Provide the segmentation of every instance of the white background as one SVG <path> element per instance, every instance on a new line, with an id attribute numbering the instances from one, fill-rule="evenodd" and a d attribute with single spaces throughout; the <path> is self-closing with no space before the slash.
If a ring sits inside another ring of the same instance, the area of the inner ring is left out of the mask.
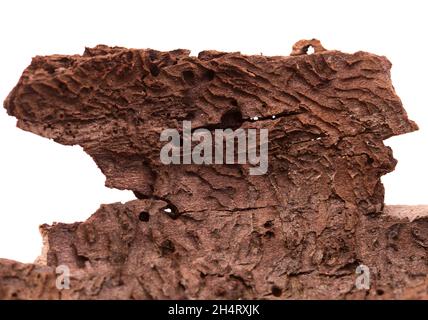
<path id="1" fill-rule="evenodd" d="M 294 42 L 306 38 L 319 38 L 326 48 L 350 52 L 362 50 L 387 56 L 393 64 L 392 73 L 393 83 L 410 117 L 420 125 L 420 131 L 386 140 L 386 144 L 393 148 L 395 157 L 399 160 L 396 170 L 383 178 L 387 204 L 428 204 L 426 185 L 428 174 L 426 170 L 428 138 L 427 80 L 428 31 L 427 1 L 343 1 L 201 1 L 84 1 L 1 1 L 0 8 L 0 99 L 4 100 L 19 78 L 21 73 L 35 55 L 83 53 L 84 47 L 103 44 L 163 50 L 182 48 L 191 49 L 194 55 L 205 48 L 223 51 L 240 51 L 245 54 L 288 55 Z M 107 189 L 104 185 L 104 177 L 90 158 L 78 147 L 67 147 L 15 128 L 16 121 L 1 108 L 0 113 L 0 257 L 31 262 L 39 255 L 42 244 L 37 225 L 56 221 L 69 222 L 86 220 L 103 203 L 129 200 L 134 198 L 131 192 Z"/>

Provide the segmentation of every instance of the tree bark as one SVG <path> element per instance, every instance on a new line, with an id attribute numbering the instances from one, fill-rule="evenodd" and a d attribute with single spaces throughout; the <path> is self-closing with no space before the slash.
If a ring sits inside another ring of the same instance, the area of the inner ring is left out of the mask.
<path id="1" fill-rule="evenodd" d="M 246 56 L 239 53 L 205 51 L 193 58 L 186 49 L 164 52 L 101 46 L 85 50 L 84 55 L 35 57 L 5 102 L 8 113 L 18 119 L 18 127 L 67 145 L 81 145 L 105 174 L 107 187 L 132 190 L 138 199 L 127 203 L 104 205 L 85 222 L 40 227 L 45 241 L 45 255 L 33 266 L 7 261 L 0 262 L 1 298 L 68 298 L 203 299 L 222 298 L 273 299 L 296 298 L 427 298 L 428 249 L 428 219 L 423 217 L 410 221 L 385 213 L 383 188 L 380 177 L 394 169 L 396 162 L 389 147 L 383 144 L 384 139 L 416 130 L 416 124 L 408 119 L 390 80 L 390 63 L 386 58 L 363 52 L 351 54 L 325 50 L 318 41 L 298 41 L 289 57 Z M 192 128 L 207 128 L 212 133 L 221 128 L 269 129 L 269 167 L 266 175 L 249 175 L 250 164 L 204 165 L 188 164 L 164 165 L 158 156 L 164 143 L 158 140 L 163 129 L 170 128 L 182 131 L 183 120 L 192 121 Z M 69 291 L 55 288 L 55 268 L 58 264 L 71 267 L 72 278 Z M 365 264 L 370 270 L 370 290 L 357 290 L 355 268 Z M 315 48 L 315 54 L 305 54 L 309 45 Z M 400 208 L 390 207 L 397 214 Z"/>

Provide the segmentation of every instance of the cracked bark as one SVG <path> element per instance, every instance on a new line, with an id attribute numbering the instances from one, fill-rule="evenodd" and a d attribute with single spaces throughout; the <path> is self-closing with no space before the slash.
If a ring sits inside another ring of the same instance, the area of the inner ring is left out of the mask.
<path id="1" fill-rule="evenodd" d="M 205 51 L 193 58 L 186 49 L 164 52 L 101 46 L 85 50 L 84 55 L 35 57 L 5 102 L 8 113 L 18 119 L 18 127 L 66 145 L 81 145 L 105 174 L 107 187 L 132 190 L 139 199 L 125 204 L 104 205 L 85 222 L 40 227 L 45 241 L 45 253 L 34 266 L 4 260 L 0 264 L 0 298 L 126 298 L 145 299 L 174 298 L 269 298 L 427 298 L 428 248 L 428 218 L 420 217 L 412 221 L 385 213 L 381 176 L 393 170 L 396 163 L 391 150 L 382 143 L 385 138 L 417 130 L 417 126 L 408 119 L 390 81 L 390 63 L 386 58 L 363 52 L 351 54 L 325 50 L 318 41 L 297 42 L 290 57 L 245 56 L 238 53 Z M 269 130 L 269 169 L 266 175 L 252 176 L 248 174 L 249 165 L 163 165 L 160 161 L 160 132 L 167 127 L 181 130 L 182 120 L 191 120 L 193 128 L 264 128 Z M 72 270 L 71 289 L 62 291 L 55 288 L 55 265 L 67 264 Z M 355 289 L 355 267 L 366 264 L 371 270 L 371 287 L 369 291 Z M 315 48 L 315 54 L 305 55 L 308 45 Z M 404 211 L 396 207 L 386 207 L 393 212 Z"/>

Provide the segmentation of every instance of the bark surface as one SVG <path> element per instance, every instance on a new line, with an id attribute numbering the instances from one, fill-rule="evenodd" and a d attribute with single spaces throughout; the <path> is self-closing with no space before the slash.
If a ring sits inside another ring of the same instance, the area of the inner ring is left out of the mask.
<path id="1" fill-rule="evenodd" d="M 84 55 L 35 57 L 4 103 L 8 113 L 18 119 L 18 127 L 66 145 L 81 145 L 105 174 L 107 187 L 132 190 L 138 199 L 124 204 L 104 205 L 85 222 L 40 227 L 45 241 L 44 254 L 36 265 L 25 265 L 5 260 L 0 263 L 0 298 L 134 298 L 138 299 L 181 298 L 403 298 L 408 297 L 427 298 L 428 251 L 428 218 L 419 217 L 411 221 L 399 216 L 406 208 L 394 207 L 384 208 L 384 192 L 380 177 L 394 169 L 396 163 L 391 150 L 382 143 L 386 138 L 416 130 L 416 124 L 409 120 L 391 83 L 389 62 L 386 58 L 363 52 L 349 54 L 324 49 L 318 40 L 297 42 L 290 57 L 245 56 L 239 53 L 205 51 L 193 58 L 186 49 L 164 52 L 101 46 L 85 50 Z M 163 129 L 172 128 L 180 131 L 184 120 L 192 121 L 192 128 L 222 129 L 269 129 L 269 168 L 265 175 L 249 175 L 250 164 L 208 165 L 163 165 L 159 155 L 164 142 L 158 140 Z M 55 267 L 59 265 L 68 265 L 72 270 L 71 289 L 58 291 L 55 286 Z M 359 290 L 355 287 L 356 267 L 362 264 L 370 268 L 371 290 Z M 305 54 L 309 46 L 315 47 L 315 54 Z"/>

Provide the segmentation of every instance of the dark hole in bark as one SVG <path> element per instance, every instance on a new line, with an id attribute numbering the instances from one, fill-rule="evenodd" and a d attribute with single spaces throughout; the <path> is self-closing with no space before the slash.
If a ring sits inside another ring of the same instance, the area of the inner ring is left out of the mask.
<path id="1" fill-rule="evenodd" d="M 377 289 L 376 293 L 378 294 L 376 295 L 383 295 L 384 294 L 384 290 L 380 289 Z"/>
<path id="2" fill-rule="evenodd" d="M 147 196 L 142 193 L 138 191 L 133 191 L 133 192 L 136 197 L 136 198 L 141 200 L 142 199 L 146 199 L 149 197 Z"/>
<path id="3" fill-rule="evenodd" d="M 159 75 L 160 71 L 159 67 L 157 65 L 153 64 L 151 65 L 149 66 L 151 67 L 149 67 L 151 75 L 155 77 Z"/>
<path id="4" fill-rule="evenodd" d="M 196 115 L 195 112 L 191 111 L 192 112 L 189 112 L 181 119 L 186 120 L 192 120 L 194 119 Z"/>
<path id="5" fill-rule="evenodd" d="M 265 237 L 269 239 L 274 237 L 275 236 L 274 232 L 270 231 L 268 231 L 265 233 Z"/>
<path id="6" fill-rule="evenodd" d="M 143 222 L 148 222 L 150 218 L 150 216 L 148 212 L 144 211 L 140 212 L 139 216 L 139 220 Z"/>
<path id="7" fill-rule="evenodd" d="M 271 290 L 273 295 L 276 297 L 280 297 L 282 294 L 282 289 L 277 286 L 273 286 Z"/>
<path id="8" fill-rule="evenodd" d="M 53 74 L 55 72 L 55 68 L 52 66 L 49 65 L 45 67 L 45 69 L 49 74 Z"/>
<path id="9" fill-rule="evenodd" d="M 212 70 L 207 70 L 203 75 L 203 80 L 210 81 L 212 81 L 213 80 L 215 76 L 215 72 Z"/>
<path id="10" fill-rule="evenodd" d="M 188 83 L 191 84 L 193 84 L 195 79 L 195 75 L 194 75 L 193 71 L 190 70 L 186 70 L 182 72 L 183 79 Z"/>
<path id="11" fill-rule="evenodd" d="M 84 268 L 85 266 L 85 262 L 90 260 L 85 256 L 81 255 L 77 255 L 76 259 L 76 263 L 79 269 L 80 268 Z"/>
<path id="12" fill-rule="evenodd" d="M 264 224 L 264 227 L 267 228 L 271 228 L 273 226 L 273 222 L 269 220 L 270 221 L 266 221 Z"/>
<path id="13" fill-rule="evenodd" d="M 222 128 L 230 128 L 235 130 L 236 129 L 240 127 L 244 121 L 242 117 L 242 113 L 239 110 L 235 109 L 231 109 L 233 110 L 229 110 L 222 115 L 221 120 L 221 124 Z"/>

